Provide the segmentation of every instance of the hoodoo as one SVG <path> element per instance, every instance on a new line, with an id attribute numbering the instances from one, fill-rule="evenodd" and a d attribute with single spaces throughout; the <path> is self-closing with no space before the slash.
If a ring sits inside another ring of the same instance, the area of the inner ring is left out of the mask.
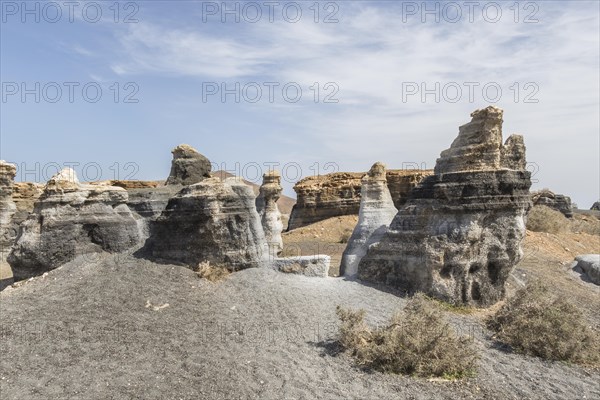
<path id="1" fill-rule="evenodd" d="M 399 211 L 381 241 L 370 248 L 359 264 L 358 275 L 363 280 L 383 283 L 409 292 L 422 291 L 448 302 L 486 306 L 497 302 L 505 294 L 505 283 L 512 269 L 522 257 L 521 243 L 525 234 L 525 217 L 531 205 L 529 190 L 531 184 L 530 174 L 525 168 L 525 148 L 522 136 L 512 135 L 502 144 L 503 111 L 495 106 L 472 112 L 472 121 L 460 127 L 458 136 L 448 150 L 443 151 L 435 166 L 435 174 L 424 179 L 412 192 L 407 202 Z"/>

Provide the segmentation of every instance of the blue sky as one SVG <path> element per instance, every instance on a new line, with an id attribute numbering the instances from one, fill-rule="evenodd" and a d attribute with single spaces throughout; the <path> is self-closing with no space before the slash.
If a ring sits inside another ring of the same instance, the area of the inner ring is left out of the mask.
<path id="1" fill-rule="evenodd" d="M 225 15 L 220 2 L 170 1 L 119 2 L 119 15 L 115 15 L 114 2 L 75 2 L 72 22 L 65 3 L 27 2 L 29 9 L 39 8 L 39 15 L 24 13 L 22 2 L 2 1 L 1 48 L 1 157 L 22 167 L 17 179 L 44 181 L 60 166 L 73 162 L 80 178 L 165 179 L 169 172 L 172 147 L 187 142 L 222 167 L 256 181 L 272 162 L 284 169 L 286 194 L 293 194 L 291 182 L 315 172 L 365 171 L 377 160 L 395 169 L 418 164 L 432 168 L 440 152 L 448 147 L 473 110 L 493 104 L 505 109 L 504 135 L 523 133 L 536 188 L 546 187 L 569 196 L 584 209 L 600 198 L 600 54 L 599 1 L 561 1 L 515 2 L 493 2 L 484 1 L 471 11 L 463 2 L 336 1 L 318 3 L 319 14 L 315 22 L 315 2 L 280 2 L 273 6 L 273 22 L 263 2 L 237 2 L 239 22 L 235 22 L 236 1 L 226 5 L 235 12 Z M 207 94 L 207 90 L 225 86 L 234 91 L 238 82 L 240 101 L 235 103 L 235 95 Z M 298 102 L 292 102 L 297 86 L 303 92 Z M 91 102 L 98 87 L 103 91 L 97 102 Z M 254 5 L 263 5 L 259 19 Z M 269 85 L 273 86 L 273 100 L 269 99 Z M 103 14 L 94 23 L 98 8 Z M 259 86 L 263 96 L 255 100 Z M 74 96 L 69 102 L 69 84 Z M 23 87 L 31 92 L 22 97 Z"/>

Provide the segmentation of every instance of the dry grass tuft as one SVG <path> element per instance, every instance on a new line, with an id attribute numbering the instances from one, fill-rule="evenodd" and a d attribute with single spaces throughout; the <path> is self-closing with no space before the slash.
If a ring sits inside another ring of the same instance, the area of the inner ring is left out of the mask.
<path id="1" fill-rule="evenodd" d="M 600 361 L 600 336 L 587 323 L 580 310 L 574 305 L 565 299 L 557 295 L 546 286 L 538 282 L 534 282 L 527 287 L 522 288 L 499 309 L 497 313 L 489 318 L 487 322 L 488 327 L 496 332 L 496 338 L 520 353 L 536 356 L 545 359 L 566 361 L 589 365 L 597 365 Z"/>
<path id="2" fill-rule="evenodd" d="M 231 273 L 226 267 L 222 266 L 215 265 L 211 265 L 209 261 L 205 261 L 198 264 L 198 266 L 194 270 L 200 278 L 206 279 L 212 282 L 217 282 L 226 279 Z"/>
<path id="3" fill-rule="evenodd" d="M 351 236 L 353 232 L 353 230 L 349 229 L 343 229 L 345 230 L 341 233 L 339 243 L 345 244 L 343 243 L 348 243 Z"/>
<path id="4" fill-rule="evenodd" d="M 457 336 L 444 320 L 441 311 L 423 295 L 416 295 L 408 304 L 403 312 L 393 316 L 387 326 L 373 330 L 364 323 L 365 310 L 354 311 L 337 308 L 337 314 L 341 321 L 339 333 L 339 344 L 357 358 L 359 364 L 384 372 L 398 373 L 426 377 L 442 377 L 448 379 L 457 379 L 474 374 L 477 356 L 470 339 Z"/>
<path id="5" fill-rule="evenodd" d="M 527 229 L 538 232 L 554 233 L 553 234 L 569 231 L 570 222 L 562 213 L 558 211 L 543 205 L 538 205 L 533 207 L 532 208 L 527 217 Z"/>

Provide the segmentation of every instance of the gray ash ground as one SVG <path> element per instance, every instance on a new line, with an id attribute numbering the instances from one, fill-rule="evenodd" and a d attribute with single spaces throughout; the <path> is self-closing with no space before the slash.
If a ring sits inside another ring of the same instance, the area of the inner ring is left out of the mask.
<path id="1" fill-rule="evenodd" d="M 509 353 L 495 346 L 487 331 L 479 328 L 476 316 L 446 315 L 464 334 L 472 330 L 481 355 L 477 376 L 460 381 L 435 381 L 366 371 L 356 366 L 349 355 L 337 353 L 333 343 L 337 330 L 336 305 L 367 309 L 370 324 L 383 323 L 406 304 L 406 299 L 382 290 L 339 278 L 322 279 L 283 274 L 266 269 L 239 271 L 220 283 L 207 282 L 188 269 L 120 256 L 103 256 L 95 260 L 77 260 L 17 288 L 8 288 L 0 294 L 0 396 L 1 400 L 57 399 L 460 399 L 600 399 L 600 372 Z"/>

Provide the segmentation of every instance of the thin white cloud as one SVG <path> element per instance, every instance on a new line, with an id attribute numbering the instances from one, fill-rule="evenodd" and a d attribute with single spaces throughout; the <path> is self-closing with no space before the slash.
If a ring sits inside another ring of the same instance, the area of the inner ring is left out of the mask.
<path id="1" fill-rule="evenodd" d="M 448 146 L 457 132 L 458 124 L 467 122 L 470 111 L 487 104 L 479 88 L 474 102 L 466 102 L 467 90 L 458 104 L 428 100 L 424 105 L 417 96 L 406 102 L 402 99 L 403 82 L 426 82 L 431 88 L 435 83 L 496 82 L 503 88 L 503 96 L 498 105 L 506 109 L 505 134 L 518 130 L 525 135 L 530 158 L 543 165 L 541 174 L 548 185 L 559 190 L 577 192 L 574 184 L 552 175 L 556 172 L 555 153 L 563 153 L 563 146 L 547 151 L 547 142 L 575 133 L 584 147 L 580 151 L 588 165 L 598 165 L 597 141 L 600 97 L 598 19 L 595 2 L 573 4 L 550 2 L 541 3 L 537 24 L 516 23 L 508 16 L 497 23 L 403 23 L 393 8 L 352 1 L 343 5 L 343 13 L 338 24 L 316 24 L 309 18 L 295 24 L 283 23 L 232 24 L 228 33 L 192 28 L 184 24 L 174 27 L 145 22 L 131 26 L 119 35 L 120 57 L 111 67 L 119 75 L 154 74 L 206 80 L 234 80 L 249 82 L 262 79 L 281 82 L 298 82 L 305 88 L 315 83 L 336 82 L 340 88 L 340 104 L 307 107 L 302 123 L 306 130 L 301 142 L 307 142 L 306 136 L 318 144 L 324 157 L 349 158 L 362 165 L 380 158 L 391 160 L 398 154 L 406 161 L 434 161 L 440 151 Z M 528 93 L 521 85 L 531 81 L 539 87 L 538 104 L 525 104 L 522 97 Z M 565 168 L 573 168 L 573 175 L 579 172 L 580 157 L 561 154 L 565 159 Z M 275 104 L 262 112 L 272 112 L 276 118 L 285 119 L 285 104 Z M 517 81 L 520 85 L 520 102 L 515 102 L 512 87 Z M 598 195 L 598 187 L 594 186 L 591 197 Z"/>

